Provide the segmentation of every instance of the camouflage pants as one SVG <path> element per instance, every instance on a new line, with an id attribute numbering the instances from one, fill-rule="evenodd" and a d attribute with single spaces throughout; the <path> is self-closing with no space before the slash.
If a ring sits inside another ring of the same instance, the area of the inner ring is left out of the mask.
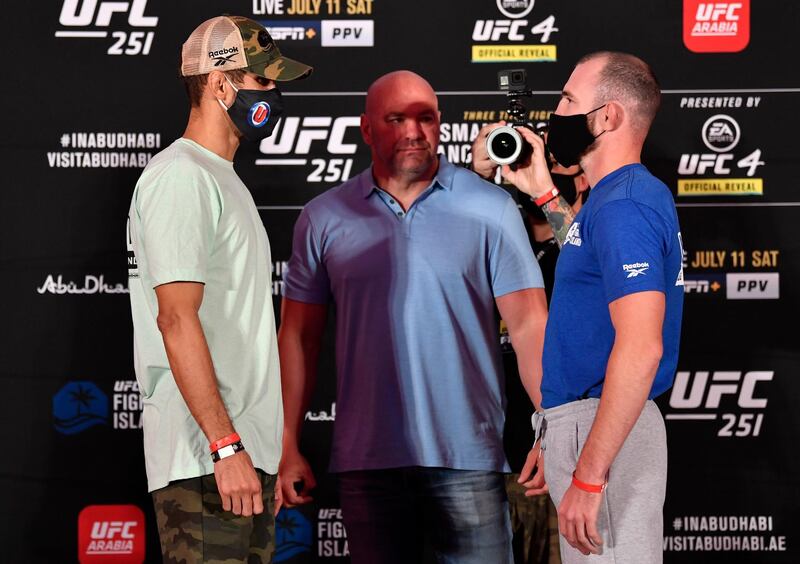
<path id="1" fill-rule="evenodd" d="M 222 509 L 221 499 L 213 474 L 174 482 L 163 488 L 152 492 L 161 543 L 164 564 L 233 564 L 237 563 L 260 564 L 271 563 L 275 548 L 274 493 L 276 477 L 257 470 L 262 485 L 264 512 L 250 517 L 237 516 Z"/>
<path id="2" fill-rule="evenodd" d="M 506 479 L 506 491 L 508 496 L 513 537 L 512 542 L 515 564 L 560 564 L 558 520 L 556 509 L 548 494 L 531 497 L 524 497 L 525 488 L 516 482 L 520 474 L 507 474 Z"/>

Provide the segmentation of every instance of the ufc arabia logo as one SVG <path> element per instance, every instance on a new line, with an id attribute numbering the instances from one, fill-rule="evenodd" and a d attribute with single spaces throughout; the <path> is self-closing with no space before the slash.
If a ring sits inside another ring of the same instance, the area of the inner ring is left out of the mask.
<path id="1" fill-rule="evenodd" d="M 55 32 L 56 38 L 106 38 L 110 34 L 114 41 L 107 49 L 108 55 L 148 55 L 154 39 L 154 31 L 109 31 L 110 27 L 142 28 L 151 29 L 157 27 L 159 17 L 146 15 L 147 0 L 118 1 L 78 0 L 64 0 L 58 22 L 64 27 Z"/>
<path id="2" fill-rule="evenodd" d="M 90 537 L 94 540 L 115 540 L 115 538 L 124 539 L 133 539 L 135 536 L 132 531 L 138 525 L 138 521 L 95 521 L 92 526 Z"/>
<path id="3" fill-rule="evenodd" d="M 723 52 L 737 52 L 742 50 L 748 45 L 750 37 L 750 0 L 742 0 L 734 2 L 707 2 L 699 0 L 684 0 L 683 27 L 683 38 L 685 46 L 691 51 L 700 53 Z"/>
<path id="4" fill-rule="evenodd" d="M 112 561 L 138 563 L 144 562 L 145 552 L 145 518 L 141 509 L 134 505 L 93 505 L 83 509 L 78 517 L 78 556 L 81 563 L 107 562 Z"/>

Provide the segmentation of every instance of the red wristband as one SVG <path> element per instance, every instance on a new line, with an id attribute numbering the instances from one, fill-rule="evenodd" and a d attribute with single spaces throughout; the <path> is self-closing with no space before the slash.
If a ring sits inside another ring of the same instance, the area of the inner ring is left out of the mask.
<path id="1" fill-rule="evenodd" d="M 241 441 L 239 434 L 235 432 L 211 443 L 210 443 L 209 447 L 211 452 L 213 453 L 225 447 L 237 442 Z"/>
<path id="2" fill-rule="evenodd" d="M 555 187 L 543 195 L 533 201 L 537 207 L 541 207 L 550 201 L 554 199 L 560 194 L 559 190 Z"/>
<path id="3" fill-rule="evenodd" d="M 607 481 L 600 485 L 589 484 L 582 481 L 575 477 L 575 472 L 573 472 L 572 479 L 572 484 L 578 488 L 589 493 L 601 493 L 605 490 L 607 486 Z"/>

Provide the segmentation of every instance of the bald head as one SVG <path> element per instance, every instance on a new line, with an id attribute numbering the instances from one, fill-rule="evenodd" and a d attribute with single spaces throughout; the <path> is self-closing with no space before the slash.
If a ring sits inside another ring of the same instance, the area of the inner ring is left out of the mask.
<path id="1" fill-rule="evenodd" d="M 388 73 L 376 79 L 368 89 L 367 94 L 365 112 L 368 117 L 381 113 L 383 109 L 389 106 L 406 105 L 417 102 L 422 102 L 432 105 L 438 112 L 438 102 L 435 92 L 427 80 L 412 71 L 400 70 Z"/>
<path id="2" fill-rule="evenodd" d="M 435 172 L 438 161 L 436 156 L 439 143 L 439 129 L 440 121 L 437 98 L 433 89 L 427 81 L 413 72 L 402 70 L 389 73 L 379 78 L 368 88 L 365 111 L 361 119 L 362 137 L 371 148 L 376 175 L 409 179 L 425 178 Z"/>

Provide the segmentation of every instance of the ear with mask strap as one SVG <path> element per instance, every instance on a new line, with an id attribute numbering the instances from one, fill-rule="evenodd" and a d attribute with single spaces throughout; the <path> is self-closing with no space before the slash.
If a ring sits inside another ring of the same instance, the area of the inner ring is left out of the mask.
<path id="1" fill-rule="evenodd" d="M 558 163 L 565 167 L 569 167 L 579 163 L 581 157 L 598 137 L 603 134 L 605 130 L 596 136 L 590 131 L 588 123 L 588 115 L 601 109 L 607 105 L 604 104 L 584 114 L 564 115 L 552 114 L 549 122 L 547 144 L 548 149 Z"/>
<path id="2" fill-rule="evenodd" d="M 266 90 L 244 89 L 237 88 L 225 75 L 226 79 L 237 94 L 231 107 L 227 108 L 222 100 L 217 99 L 220 104 L 226 111 L 239 131 L 246 139 L 256 142 L 268 137 L 272 134 L 279 118 L 283 113 L 283 105 L 281 93 L 277 88 Z"/>

